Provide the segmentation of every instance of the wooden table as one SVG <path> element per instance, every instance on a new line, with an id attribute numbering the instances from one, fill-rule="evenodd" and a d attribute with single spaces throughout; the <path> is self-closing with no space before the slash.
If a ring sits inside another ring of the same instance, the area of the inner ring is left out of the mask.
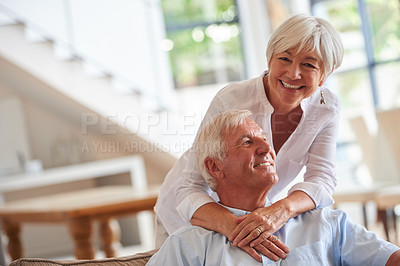
<path id="1" fill-rule="evenodd" d="M 151 188 L 143 190 L 136 190 L 130 186 L 106 186 L 72 192 L 21 200 L 8 203 L 0 207 L 0 218 L 2 221 L 2 227 L 8 238 L 8 250 L 13 260 L 23 256 L 23 248 L 20 238 L 21 224 L 26 223 L 65 223 L 68 225 L 70 234 L 74 242 L 76 259 L 93 259 L 95 255 L 94 249 L 92 244 L 93 226 L 93 221 L 97 220 L 100 224 L 100 230 L 101 240 L 107 257 L 112 257 L 116 255 L 115 247 L 119 243 L 118 228 L 116 229 L 112 220 L 116 217 L 133 214 L 146 210 L 152 210 L 156 202 L 159 188 Z"/>
<path id="2" fill-rule="evenodd" d="M 397 239 L 397 219 L 396 215 L 394 211 L 394 207 L 400 203 L 400 184 L 375 184 L 375 187 L 364 188 L 356 188 L 352 189 L 340 190 L 334 193 L 333 197 L 335 201 L 335 206 L 341 203 L 350 202 L 358 202 L 362 204 L 364 224 L 365 227 L 368 228 L 368 223 L 366 209 L 366 204 L 369 202 L 375 202 L 377 206 L 378 219 L 382 222 L 384 229 L 387 241 L 395 241 L 391 239 L 389 232 L 390 230 L 390 223 L 389 218 L 393 218 L 391 223 L 394 230 L 394 234 Z"/>

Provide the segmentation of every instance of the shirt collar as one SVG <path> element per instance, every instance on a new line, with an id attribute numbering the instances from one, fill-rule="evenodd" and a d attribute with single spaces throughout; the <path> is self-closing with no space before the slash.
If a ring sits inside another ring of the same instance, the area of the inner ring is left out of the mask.
<path id="1" fill-rule="evenodd" d="M 228 210 L 233 214 L 238 217 L 240 217 L 249 213 L 251 212 L 243 210 L 230 207 L 224 205 L 220 203 L 219 204 Z M 266 198 L 266 202 L 264 207 L 267 207 L 271 205 L 271 202 L 267 199 Z"/>

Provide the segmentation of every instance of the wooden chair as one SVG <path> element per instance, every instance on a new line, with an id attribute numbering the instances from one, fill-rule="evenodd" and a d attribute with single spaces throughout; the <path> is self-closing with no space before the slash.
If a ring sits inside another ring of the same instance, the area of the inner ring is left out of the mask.
<path id="1" fill-rule="evenodd" d="M 360 147 L 362 154 L 362 159 L 366 166 L 372 178 L 373 183 L 369 186 L 360 186 L 338 190 L 334 193 L 335 204 L 336 206 L 341 203 L 358 202 L 362 204 L 362 209 L 364 226 L 368 227 L 367 211 L 366 208 L 368 202 L 374 201 L 377 193 L 379 189 L 393 183 L 393 181 L 389 178 L 382 179 L 376 178 L 375 174 L 378 170 L 376 162 L 376 157 L 378 142 L 376 135 L 372 134 L 368 128 L 363 116 L 358 116 L 353 118 L 349 119 L 349 123 L 356 137 L 356 140 Z"/>
<path id="2" fill-rule="evenodd" d="M 400 108 L 395 108 L 397 109 L 393 109 L 385 111 L 378 111 L 376 114 L 379 126 L 381 129 L 389 145 L 389 149 L 391 154 L 391 157 L 395 163 L 396 169 L 397 181 L 400 182 Z"/>
<path id="3" fill-rule="evenodd" d="M 350 124 L 356 136 L 362 152 L 364 161 L 369 171 L 372 178 L 372 182 L 371 186 L 337 191 L 334 196 L 337 205 L 343 202 L 359 202 L 362 204 L 364 220 L 364 224 L 367 228 L 368 224 L 366 210 L 366 203 L 373 201 L 377 204 L 378 221 L 382 222 L 387 240 L 391 239 L 389 232 L 391 222 L 389 218 L 393 217 L 394 219 L 392 223 L 397 237 L 396 222 L 396 217 L 394 213 L 394 206 L 399 204 L 400 188 L 399 172 L 397 167 L 400 166 L 399 161 L 395 162 L 395 160 L 400 158 L 400 150 L 397 148 L 398 154 L 391 155 L 396 146 L 390 138 L 394 138 L 400 144 L 400 140 L 395 138 L 396 135 L 400 135 L 400 125 L 396 128 L 391 127 L 391 124 L 395 123 L 396 119 L 400 114 L 393 111 L 387 111 L 377 113 L 378 124 L 379 126 L 376 134 L 371 134 L 363 117 L 361 116 L 350 119 Z"/>
<path id="4" fill-rule="evenodd" d="M 396 205 L 400 204 L 400 108 L 396 108 L 391 110 L 379 111 L 376 114 L 379 126 L 387 143 L 388 151 L 387 155 L 380 154 L 379 156 L 384 160 L 388 160 L 393 161 L 393 168 L 391 169 L 391 173 L 398 185 L 391 186 L 380 190 L 376 198 L 379 213 L 384 221 L 388 221 L 388 216 L 393 216 L 393 226 L 397 238 L 397 230 L 396 226 L 397 218 L 394 209 Z M 387 236 L 389 236 L 387 224 L 385 229 Z"/>

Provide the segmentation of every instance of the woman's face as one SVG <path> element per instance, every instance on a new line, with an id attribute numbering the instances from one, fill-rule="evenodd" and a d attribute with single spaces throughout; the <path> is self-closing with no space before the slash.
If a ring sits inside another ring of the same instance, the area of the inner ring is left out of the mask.
<path id="1" fill-rule="evenodd" d="M 291 111 L 298 106 L 302 100 L 312 95 L 316 90 L 320 86 L 325 82 L 323 75 L 322 64 L 318 59 L 317 53 L 303 52 L 297 52 L 296 47 L 285 51 L 281 53 L 277 53 L 273 55 L 269 65 L 269 74 L 267 82 L 267 96 L 276 111 L 283 113 Z"/>

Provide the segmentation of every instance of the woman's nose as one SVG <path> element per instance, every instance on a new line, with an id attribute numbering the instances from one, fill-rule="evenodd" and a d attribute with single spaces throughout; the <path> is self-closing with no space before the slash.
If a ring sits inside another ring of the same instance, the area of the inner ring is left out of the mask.
<path id="1" fill-rule="evenodd" d="M 301 77 L 301 70 L 299 65 L 294 63 L 293 63 L 288 66 L 287 73 L 288 73 L 288 77 L 293 80 L 300 79 Z"/>

